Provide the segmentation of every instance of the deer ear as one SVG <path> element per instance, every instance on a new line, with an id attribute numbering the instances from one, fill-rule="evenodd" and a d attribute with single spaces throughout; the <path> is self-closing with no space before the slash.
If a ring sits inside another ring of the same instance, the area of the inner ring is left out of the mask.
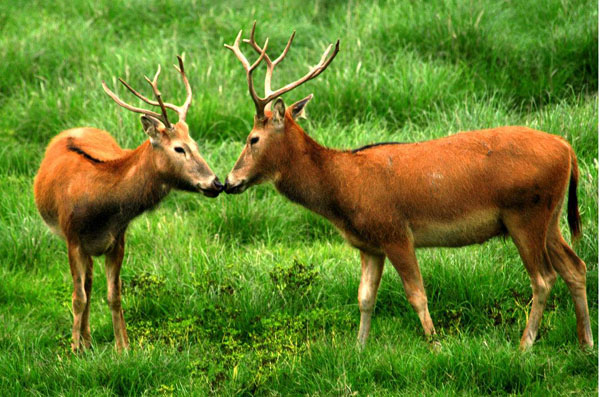
<path id="1" fill-rule="evenodd" d="M 164 125 L 158 120 L 150 116 L 142 115 L 140 119 L 143 127 L 144 132 L 150 137 L 150 142 L 154 145 L 160 142 L 161 138 L 161 134 L 158 128 Z"/>
<path id="2" fill-rule="evenodd" d="M 313 97 L 313 94 L 310 94 L 310 95 L 303 99 L 296 102 L 289 107 L 292 118 L 295 120 L 299 118 L 306 118 L 305 111 L 305 107 L 308 103 Z"/>
<path id="3" fill-rule="evenodd" d="M 273 117 L 273 121 L 274 125 L 279 126 L 283 126 L 285 117 L 285 106 L 284 102 L 281 98 L 277 98 L 274 103 L 272 109 Z"/>

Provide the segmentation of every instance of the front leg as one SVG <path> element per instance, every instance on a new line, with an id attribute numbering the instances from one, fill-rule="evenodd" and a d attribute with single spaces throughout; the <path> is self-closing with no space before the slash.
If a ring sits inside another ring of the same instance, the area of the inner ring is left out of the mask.
<path id="1" fill-rule="evenodd" d="M 360 285 L 358 291 L 358 301 L 361 314 L 360 325 L 357 339 L 360 346 L 364 347 L 370 330 L 372 313 L 375 305 L 376 297 L 382 274 L 385 258 L 383 255 L 374 255 L 361 251 L 361 265 L 362 271 Z"/>
<path id="2" fill-rule="evenodd" d="M 116 349 L 119 351 L 125 350 L 129 348 L 128 340 L 121 302 L 121 284 L 120 273 L 124 252 L 124 233 L 118 237 L 112 250 L 106 254 L 106 260 L 107 294 L 107 301 L 111 311 L 115 340 Z"/>

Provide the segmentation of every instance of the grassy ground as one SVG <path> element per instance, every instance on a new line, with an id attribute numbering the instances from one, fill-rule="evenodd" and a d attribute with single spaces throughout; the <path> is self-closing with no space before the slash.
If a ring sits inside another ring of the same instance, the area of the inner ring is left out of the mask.
<path id="1" fill-rule="evenodd" d="M 0 2 L 0 358 L 0 395 L 220 394 L 301 395 L 469 395 L 496 394 L 557 395 L 598 395 L 598 353 L 582 353 L 577 346 L 573 305 L 563 280 L 554 287 L 540 330 L 540 339 L 529 353 L 518 353 L 518 344 L 530 304 L 529 280 L 512 242 L 499 240 L 462 249 L 427 249 L 418 252 L 434 322 L 441 335 L 441 352 L 430 351 L 393 268 L 385 268 L 368 348 L 361 353 L 354 347 L 359 318 L 356 295 L 360 271 L 358 253 L 345 244 L 330 224 L 281 198 L 270 186 L 257 187 L 239 196 L 222 196 L 212 200 L 185 193 L 172 193 L 156 211 L 143 215 L 130 226 L 123 270 L 124 309 L 133 351 L 126 355 L 115 354 L 102 261 L 96 261 L 91 317 L 94 350 L 78 357 L 69 353 L 71 283 L 64 243 L 48 231 L 33 205 L 32 182 L 46 144 L 58 131 L 75 126 L 93 126 L 109 130 L 124 147 L 135 147 L 144 140 L 137 116 L 119 108 L 100 89 L 102 78 L 116 88 L 114 76 L 123 76 L 136 87 L 144 87 L 143 75 L 153 73 L 158 62 L 167 67 L 184 50 L 195 97 L 188 121 L 206 159 L 222 179 L 233 164 L 251 124 L 253 110 L 239 62 L 222 45 L 232 42 L 240 28 L 249 29 L 254 18 L 259 21 L 258 38 L 270 35 L 273 52 L 282 49 L 292 28 L 298 30 L 295 44 L 277 73 L 275 85 L 296 78 L 317 61 L 326 44 L 341 38 L 341 52 L 327 71 L 286 98 L 288 103 L 314 91 L 305 128 L 319 142 L 342 149 L 387 140 L 413 141 L 430 139 L 463 130 L 511 124 L 522 124 L 566 137 L 578 153 L 582 176 L 579 190 L 584 236 L 575 249 L 588 265 L 588 291 L 593 330 L 597 334 L 598 298 L 597 3 L 554 0 L 543 2 L 486 1 L 376 2 L 272 2 L 263 7 L 239 0 L 233 3 L 166 1 L 58 0 L 53 2 L 7 0 Z M 169 68 L 163 73 L 161 90 L 170 101 L 182 100 L 184 93 L 176 74 Z"/>

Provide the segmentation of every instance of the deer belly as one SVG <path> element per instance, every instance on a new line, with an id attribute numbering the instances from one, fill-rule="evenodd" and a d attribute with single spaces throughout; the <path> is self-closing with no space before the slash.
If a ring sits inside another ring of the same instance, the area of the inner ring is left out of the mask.
<path id="1" fill-rule="evenodd" d="M 379 245 L 368 242 L 361 238 L 341 228 L 338 228 L 344 239 L 353 247 L 365 252 L 372 254 L 378 255 L 382 255 L 383 251 Z"/>
<path id="2" fill-rule="evenodd" d="M 455 218 L 450 220 L 431 220 L 411 222 L 411 227 L 414 239 L 414 245 L 417 247 L 430 247 L 441 246 L 454 247 L 482 243 L 491 238 L 505 233 L 505 229 L 498 210 L 490 210 L 486 211 L 475 211 Z"/>

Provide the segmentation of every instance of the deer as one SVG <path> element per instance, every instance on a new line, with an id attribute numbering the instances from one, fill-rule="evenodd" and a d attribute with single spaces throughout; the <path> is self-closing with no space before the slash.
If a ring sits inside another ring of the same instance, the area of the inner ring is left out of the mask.
<path id="1" fill-rule="evenodd" d="M 558 136 L 520 126 L 508 126 L 464 132 L 424 142 L 408 143 L 385 142 L 367 145 L 353 150 L 337 150 L 322 146 L 309 136 L 298 123 L 312 94 L 286 107 L 280 96 L 323 73 L 339 52 L 339 39 L 333 50 L 330 44 L 317 65 L 301 78 L 276 90 L 271 89 L 272 71 L 286 56 L 295 34 L 291 35 L 281 55 L 273 61 L 266 53 L 268 38 L 262 47 L 255 41 L 255 22 L 248 39 L 243 39 L 259 56 L 251 65 L 240 48 L 241 30 L 232 45 L 225 45 L 239 60 L 245 69 L 248 87 L 256 111 L 251 129 L 242 151 L 225 181 L 225 193 L 238 194 L 255 185 L 270 182 L 286 198 L 329 220 L 340 232 L 348 243 L 360 251 L 361 275 L 358 293 L 360 320 L 357 343 L 363 349 L 369 334 L 372 316 L 386 256 L 400 276 L 407 299 L 417 315 L 427 338 L 435 345 L 440 345 L 429 311 L 427 297 L 415 250 L 421 247 L 457 247 L 482 243 L 496 236 L 510 236 L 517 248 L 531 281 L 532 297 L 531 309 L 520 343 L 520 349 L 527 350 L 534 343 L 547 299 L 558 274 L 565 280 L 574 303 L 578 338 L 582 348 L 593 346 L 586 292 L 586 266 L 564 239 L 559 226 L 563 201 L 568 186 L 568 224 L 575 239 L 581 235 L 581 222 L 577 201 L 578 167 L 575 152 L 566 140 Z M 265 96 L 260 98 L 255 90 L 252 73 L 264 59 L 266 65 Z"/>
<path id="2" fill-rule="evenodd" d="M 192 100 L 192 90 L 184 69 L 184 60 L 178 55 L 179 67 L 174 66 L 181 76 L 187 95 L 184 104 L 179 106 L 163 101 L 158 86 L 158 79 L 161 72 L 160 64 L 152 81 L 145 77 L 152 88 L 156 101 L 151 100 L 134 89 L 121 78 L 121 83 L 138 98 L 150 105 L 160 107 L 160 113 L 129 105 L 122 100 L 102 81 L 102 86 L 107 95 L 120 106 L 135 113 L 140 113 L 142 127 L 148 139 L 134 150 L 122 149 L 108 132 L 90 127 L 69 129 L 58 134 L 49 143 L 34 182 L 35 202 L 41 216 L 50 229 L 66 241 L 73 286 L 72 303 L 73 321 L 71 349 L 75 352 L 89 348 L 91 344 L 89 313 L 93 274 L 93 257 L 104 255 L 108 290 L 107 302 L 111 311 L 115 340 L 115 348 L 119 351 L 128 349 L 129 344 L 121 301 L 121 285 L 120 272 L 124 256 L 125 234 L 130 221 L 143 213 L 156 207 L 172 189 L 201 193 L 205 196 L 214 198 L 225 188 L 199 153 L 197 144 L 191 137 L 185 120 Z M 168 119 L 167 108 L 175 111 L 180 119 L 173 125 Z"/>

